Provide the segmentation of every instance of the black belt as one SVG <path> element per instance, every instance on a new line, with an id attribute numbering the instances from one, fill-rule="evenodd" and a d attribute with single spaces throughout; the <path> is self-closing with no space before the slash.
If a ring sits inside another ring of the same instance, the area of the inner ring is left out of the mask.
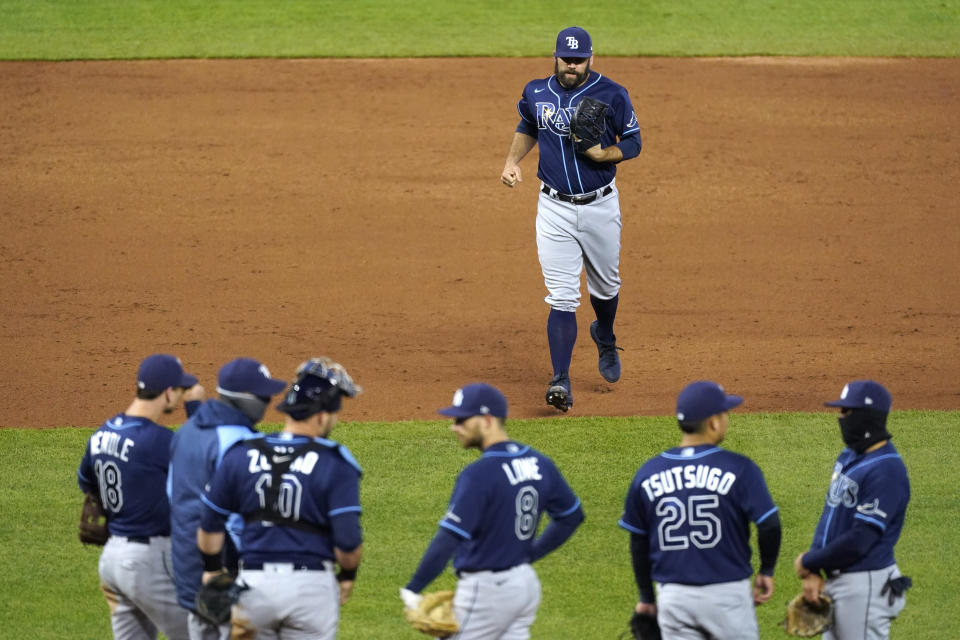
<path id="1" fill-rule="evenodd" d="M 588 194 L 574 195 L 563 194 L 544 185 L 542 188 L 542 192 L 555 199 L 576 205 L 583 205 L 590 204 L 599 197 L 604 197 L 608 195 L 612 192 L 612 187 L 608 185 L 600 191 L 595 191 Z"/>
<path id="2" fill-rule="evenodd" d="M 519 565 L 515 565 L 509 567 L 497 569 L 469 569 L 465 568 L 457 570 L 455 573 L 458 577 L 465 573 L 478 573 L 482 572 L 499 573 L 505 572 L 513 569 Z"/>
<path id="3" fill-rule="evenodd" d="M 240 561 L 240 569 L 251 571 L 263 570 L 264 564 L 283 564 L 292 565 L 293 571 L 325 571 L 326 567 L 324 561 L 314 561 L 286 562 L 280 561 L 254 562 Z"/>

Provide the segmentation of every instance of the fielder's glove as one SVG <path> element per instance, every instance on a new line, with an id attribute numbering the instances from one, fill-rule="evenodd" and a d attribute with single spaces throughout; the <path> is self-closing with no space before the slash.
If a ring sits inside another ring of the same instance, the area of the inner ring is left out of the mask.
<path id="1" fill-rule="evenodd" d="M 818 603 L 811 603 L 804 599 L 802 592 L 794 597 L 787 605 L 786 619 L 781 623 L 788 635 L 798 637 L 813 637 L 822 633 L 831 627 L 833 623 L 833 609 L 832 600 L 822 593 Z"/>
<path id="2" fill-rule="evenodd" d="M 662 640 L 661 632 L 656 617 L 652 615 L 639 613 L 635 611 L 630 620 L 629 625 L 631 636 L 635 640 Z"/>
<path id="3" fill-rule="evenodd" d="M 404 612 L 405 618 L 413 628 L 425 634 L 439 638 L 446 638 L 454 634 L 460 629 L 453 612 L 452 603 L 455 592 L 447 590 L 424 594 L 415 608 L 405 607 Z M 407 598 L 404 598 L 406 604 Z"/>
<path id="4" fill-rule="evenodd" d="M 86 493 L 82 506 L 79 527 L 79 538 L 82 543 L 103 546 L 110 536 L 107 525 L 107 519 L 99 498 L 92 493 Z"/>
<path id="5" fill-rule="evenodd" d="M 573 115 L 569 126 L 570 132 L 576 151 L 581 154 L 600 143 L 606 129 L 606 113 L 609 108 L 607 104 L 588 96 L 583 98 L 577 106 Z"/>
<path id="6" fill-rule="evenodd" d="M 246 584 L 237 582 L 234 576 L 228 573 L 222 573 L 215 576 L 201 586 L 196 595 L 196 611 L 199 616 L 214 625 L 221 625 L 230 621 L 232 607 L 238 600 L 242 592 L 250 588 Z"/>

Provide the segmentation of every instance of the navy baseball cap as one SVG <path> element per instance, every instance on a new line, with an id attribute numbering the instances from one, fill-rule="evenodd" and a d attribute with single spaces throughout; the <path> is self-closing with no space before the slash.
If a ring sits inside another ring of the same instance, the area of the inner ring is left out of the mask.
<path id="1" fill-rule="evenodd" d="M 583 28 L 574 26 L 564 29 L 558 34 L 556 44 L 556 49 L 554 53 L 554 58 L 564 58 L 568 57 L 581 58 L 590 58 L 593 54 L 591 36 Z"/>
<path id="2" fill-rule="evenodd" d="M 742 397 L 735 395 L 727 394 L 721 385 L 711 381 L 698 381 L 689 384 L 681 391 L 677 399 L 676 416 L 679 422 L 698 422 L 711 416 L 725 412 L 740 405 L 743 401 Z"/>
<path id="3" fill-rule="evenodd" d="M 263 397 L 273 396 L 286 388 L 287 384 L 284 380 L 273 379 L 267 367 L 258 361 L 250 358 L 237 358 L 222 366 L 218 374 L 218 383 L 217 392 L 227 394 L 245 393 Z"/>
<path id="4" fill-rule="evenodd" d="M 139 366 L 137 381 L 137 387 L 141 390 L 159 392 L 174 387 L 191 387 L 197 383 L 197 377 L 185 372 L 179 359 L 172 355 L 166 354 L 153 354 L 144 359 Z"/>
<path id="5" fill-rule="evenodd" d="M 884 412 L 889 412 L 892 404 L 892 397 L 888 390 L 880 384 L 872 380 L 854 380 L 845 385 L 838 400 L 824 403 L 824 406 L 858 409 L 872 409 Z"/>
<path id="6" fill-rule="evenodd" d="M 484 383 L 475 383 L 463 387 L 457 390 L 454 395 L 452 405 L 438 410 L 438 413 L 455 418 L 467 418 L 479 415 L 490 415 L 501 418 L 506 418 L 508 413 L 508 407 L 506 398 L 499 390 L 492 386 Z"/>

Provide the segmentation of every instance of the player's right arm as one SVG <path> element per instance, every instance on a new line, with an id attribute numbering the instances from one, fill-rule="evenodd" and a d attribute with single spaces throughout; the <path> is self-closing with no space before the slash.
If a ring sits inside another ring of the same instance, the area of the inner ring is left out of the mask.
<path id="1" fill-rule="evenodd" d="M 502 183 L 509 187 L 514 187 L 517 183 L 522 182 L 522 173 L 518 163 L 537 145 L 537 139 L 525 133 L 518 131 L 515 133 L 508 151 L 501 177 Z"/>

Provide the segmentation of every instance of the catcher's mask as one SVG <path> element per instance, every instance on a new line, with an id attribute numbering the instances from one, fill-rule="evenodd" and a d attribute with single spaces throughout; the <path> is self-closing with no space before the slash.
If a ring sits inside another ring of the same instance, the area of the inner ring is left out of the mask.
<path id="1" fill-rule="evenodd" d="M 362 388 L 355 384 L 343 366 L 329 358 L 321 357 L 311 359 L 300 364 L 297 370 L 297 378 L 291 385 L 276 409 L 291 416 L 294 420 L 304 420 L 319 412 L 335 413 L 341 410 L 342 396 L 353 397 L 362 392 Z"/>

